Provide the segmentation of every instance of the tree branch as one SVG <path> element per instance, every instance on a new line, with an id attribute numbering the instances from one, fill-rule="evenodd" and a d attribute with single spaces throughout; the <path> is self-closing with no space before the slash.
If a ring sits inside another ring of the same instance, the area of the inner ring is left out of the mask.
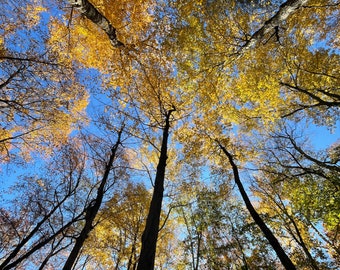
<path id="1" fill-rule="evenodd" d="M 238 54 L 242 54 L 253 46 L 263 38 L 263 37 L 274 29 L 274 30 L 285 20 L 292 14 L 297 11 L 297 10 L 308 2 L 308 0 L 288 0 L 280 6 L 280 7 L 276 14 L 264 23 L 264 25 L 253 34 L 240 49 L 237 53 Z"/>
<path id="2" fill-rule="evenodd" d="M 118 40 L 116 33 L 116 28 L 114 28 L 106 17 L 102 14 L 87 0 L 69 0 L 69 3 L 81 13 L 98 26 L 106 33 L 109 38 L 112 45 L 117 48 L 125 46 L 122 42 Z"/>

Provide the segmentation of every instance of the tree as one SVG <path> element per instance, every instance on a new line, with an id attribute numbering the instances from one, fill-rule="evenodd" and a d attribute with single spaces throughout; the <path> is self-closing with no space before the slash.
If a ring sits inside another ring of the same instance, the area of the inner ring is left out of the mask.
<path id="1" fill-rule="evenodd" d="M 219 173 L 219 175 L 213 174 L 214 178 L 207 183 L 198 179 L 195 181 L 191 181 L 182 186 L 181 194 L 178 199 L 181 204 L 176 209 L 179 221 L 183 228 L 181 235 L 185 236 L 179 246 L 182 254 L 178 268 L 182 267 L 185 269 L 251 269 L 260 267 L 267 269 L 282 269 L 279 262 L 275 257 L 268 242 L 264 238 L 261 232 L 239 199 L 234 193 L 230 184 L 231 176 Z"/>
<path id="2" fill-rule="evenodd" d="M 145 113 L 146 121 L 150 122 L 153 127 L 160 128 L 162 131 L 159 161 L 157 167 L 154 185 L 154 191 L 150 206 L 149 212 L 142 238 L 142 246 L 137 269 L 153 269 L 154 265 L 159 225 L 161 214 L 163 195 L 167 154 L 168 140 L 172 115 L 176 108 L 168 94 L 161 88 L 164 83 L 162 78 L 169 72 L 165 69 L 157 65 L 152 69 L 150 63 L 157 63 L 153 61 L 158 59 L 157 54 L 155 59 L 152 58 L 141 61 L 134 58 L 128 55 L 131 59 L 127 60 L 132 64 L 134 69 L 142 74 L 138 79 L 132 77 L 131 84 L 128 84 L 129 80 L 125 83 L 131 89 L 121 89 L 119 95 L 123 102 L 133 106 L 143 113 L 138 112 L 136 117 L 134 113 L 128 116 L 136 119 L 132 119 L 141 122 L 141 115 Z M 89 15 L 90 9 L 81 8 L 81 10 L 89 19 L 98 24 L 97 19 Z M 108 20 L 98 12 L 97 16 L 102 18 L 103 22 Z M 108 34 L 111 41 L 117 38 L 111 37 L 105 27 L 104 31 Z M 138 100 L 132 99 L 134 93 L 141 98 Z M 124 91 L 126 91 L 127 101 L 122 99 Z M 156 78 L 153 73 L 159 73 L 160 77 Z M 154 53 L 162 55 L 156 49 Z M 91 10 L 97 10 L 92 5 Z M 116 32 L 113 28 L 108 31 Z M 166 83 L 170 78 L 165 77 Z M 142 91 L 138 86 L 143 86 Z M 147 68 L 144 62 L 148 64 Z"/>
<path id="3" fill-rule="evenodd" d="M 144 231 L 142 237 L 142 246 L 137 269 L 153 269 L 154 265 L 156 250 L 156 245 L 158 236 L 163 196 L 164 188 L 165 172 L 167 156 L 167 149 L 169 133 L 170 125 L 170 118 L 175 109 L 171 109 L 164 114 L 165 120 L 165 124 L 163 130 L 163 134 L 159 160 L 156 173 L 154 186 L 154 190 L 148 214 Z"/>
<path id="4" fill-rule="evenodd" d="M 14 237 L 3 246 L 2 256 L 1 269 L 11 269 L 21 265 L 39 251 L 44 249 L 43 256 L 47 259 L 52 255 L 61 251 L 68 246 L 71 240 L 67 235 L 73 231 L 76 223 L 82 219 L 82 211 L 78 212 L 77 209 L 79 205 L 73 203 L 78 197 L 81 192 L 81 181 L 83 176 L 84 170 L 85 157 L 74 147 L 68 146 L 64 146 L 57 159 L 61 163 L 56 166 L 51 165 L 50 169 L 55 172 L 60 172 L 56 179 L 55 175 L 40 177 L 38 175 L 26 176 L 16 188 L 19 194 L 25 194 L 24 198 L 19 200 L 15 199 L 10 205 L 11 214 L 2 208 L 2 234 L 10 234 Z M 39 257 L 36 262 L 39 266 Z M 46 264 L 47 260 L 43 262 Z"/>
<path id="5" fill-rule="evenodd" d="M 206 187 L 197 187 L 197 191 L 193 189 L 187 202 L 182 201 L 183 205 L 178 211 L 186 232 L 186 236 L 183 241 L 184 257 L 184 263 L 192 269 L 219 269 L 225 267 L 230 268 L 232 264 L 241 267 L 243 263 L 239 261 L 238 257 L 239 253 L 239 249 L 233 249 L 233 240 L 232 232 L 228 231 L 228 227 L 234 224 L 230 224 L 228 218 L 231 218 L 231 215 L 227 217 L 225 206 L 232 203 L 228 198 L 226 194 L 221 194 L 221 191 L 210 190 Z M 238 239 L 242 237 L 241 235 L 235 235 Z M 227 200 L 226 205 L 222 204 Z M 243 249 L 244 245 L 239 247 Z M 238 221 L 234 220 L 235 224 Z"/>
<path id="6" fill-rule="evenodd" d="M 257 212 L 253 206 L 244 188 L 240 178 L 237 165 L 235 164 L 233 156 L 227 151 L 225 147 L 218 142 L 219 146 L 223 152 L 227 157 L 231 166 L 232 166 L 235 182 L 241 194 L 243 200 L 250 214 L 265 236 L 275 251 L 281 262 L 286 269 L 296 269 L 295 266 L 281 246 L 277 239 L 269 228 Z"/>
<path id="7" fill-rule="evenodd" d="M 307 257 L 307 264 L 304 258 L 300 259 L 302 265 L 310 264 L 310 267 L 314 268 L 331 269 L 336 262 L 339 252 L 337 244 L 327 237 L 327 233 L 325 234 L 317 228 L 319 223 L 323 223 L 323 230 L 328 231 L 330 227 L 336 231 L 339 223 L 337 214 L 339 206 L 337 202 L 339 186 L 338 180 L 338 162 L 330 157 L 331 151 L 320 151 L 317 158 L 315 153 L 309 148 L 306 152 L 307 146 L 306 142 L 302 142 L 304 138 L 297 130 L 290 130 L 286 127 L 272 135 L 272 145 L 266 145 L 266 162 L 260 167 L 262 172 L 257 178 L 259 183 L 254 189 L 260 199 L 266 202 L 265 207 L 261 205 L 261 210 L 270 215 L 273 228 L 286 227 L 285 232 L 289 233 L 304 253 L 301 257 Z M 334 257 L 334 261 L 329 260 L 325 260 L 326 253 Z M 317 237 L 307 231 L 312 228 Z M 278 230 L 281 235 L 283 233 Z"/>
<path id="8" fill-rule="evenodd" d="M 124 226 L 110 220 L 115 215 L 106 215 L 121 206 L 115 199 L 119 191 L 110 189 L 117 179 L 126 179 L 143 184 L 153 193 L 150 205 L 142 201 L 147 216 L 144 231 L 140 241 L 135 240 L 137 233 L 133 234 L 129 256 L 114 251 L 115 261 L 111 265 L 153 269 L 157 263 L 160 268 L 171 268 L 174 264 L 160 263 L 160 232 L 181 214 L 188 231 L 182 237 L 188 240 L 186 245 L 177 240 L 174 257 L 181 258 L 179 254 L 183 248 L 192 253 L 192 267 L 230 268 L 235 257 L 234 267 L 254 268 L 271 265 L 280 268 L 266 240 L 272 245 L 284 267 L 291 269 L 295 267 L 333 267 L 321 258 L 327 244 L 333 251 L 329 253 L 336 261 L 338 222 L 337 214 L 338 160 L 336 148 L 323 153 L 324 160 L 289 133 L 282 133 L 282 119 L 303 128 L 305 123 L 333 128 L 338 119 L 339 97 L 339 65 L 337 16 L 340 4 L 335 0 L 317 2 L 310 0 L 264 1 L 164 1 L 94 0 L 46 1 L 42 3 L 25 0 L 19 2 L 26 12 L 20 12 L 13 0 L 1 6 L 4 38 L 1 42 L 2 68 L 0 116 L 3 120 L 0 138 L 3 155 L 18 155 L 13 146 L 35 158 L 35 150 L 61 151 L 64 144 L 72 137 L 80 135 L 84 143 L 84 155 L 88 157 L 82 179 L 84 183 L 72 198 L 79 199 L 62 205 L 51 215 L 58 217 L 52 221 L 47 217 L 48 242 L 18 263 L 22 265 L 32 263 L 42 268 L 55 263 L 64 264 L 70 253 L 70 265 L 93 266 L 96 262 L 84 239 L 97 231 L 91 227 L 102 224 L 123 229 L 118 233 L 107 230 L 103 233 L 114 238 L 114 247 L 126 248 Z M 230 217 L 222 202 L 223 190 L 207 187 L 214 174 L 218 174 L 223 185 L 231 190 L 234 182 L 255 224 L 238 205 Z M 127 137 L 108 184 L 103 176 L 115 140 L 114 135 L 122 122 Z M 3 206 L 1 221 L 7 222 L 5 228 L 12 235 L 21 223 L 16 217 L 9 217 L 9 207 Z M 187 177 L 200 183 L 203 188 L 192 194 L 186 189 Z M 192 196 L 193 204 L 185 205 L 190 212 L 174 212 L 183 198 Z M 243 172 L 256 172 L 250 178 L 255 184 L 252 195 L 247 188 Z M 79 117 L 88 103 L 88 121 L 86 128 Z M 300 189 L 318 194 L 310 201 L 298 193 Z M 35 209 L 54 209 L 47 200 L 42 200 L 42 207 L 32 207 L 30 214 Z M 22 93 L 28 104 L 19 95 L 7 97 L 6 91 L 13 88 L 13 93 Z M 191 266 L 186 257 L 176 266 L 184 268 Z M 34 224 L 28 215 L 21 214 L 23 223 Z M 16 244 L 6 239 L 8 255 Z M 58 177 L 54 177 L 50 192 L 57 189 Z M 279 140 L 282 144 L 279 149 L 267 150 Z M 15 38 L 21 41 L 22 47 L 12 45 Z M 267 240 L 259 236 L 258 224 Z M 319 237 L 312 237 L 309 225 Z M 324 212 L 317 207 L 318 202 L 324 206 Z M 141 248 L 140 257 L 136 255 L 137 246 Z M 232 219 L 239 213 L 243 220 Z M 73 217 L 75 222 L 64 228 Z M 314 213 L 304 211 L 307 205 Z M 259 251 L 254 250 L 251 245 L 258 245 Z M 46 160 L 40 159 L 41 164 L 46 166 Z M 59 198 L 52 204 L 58 207 Z M 288 208 L 285 199 L 293 204 Z M 91 97 L 87 103 L 86 91 Z M 267 188 L 274 192 L 266 195 Z M 278 136 L 263 136 L 271 133 Z M 217 201 L 209 205 L 212 198 Z"/>
<path id="9" fill-rule="evenodd" d="M 1 71 L 0 84 L 0 115 L 1 119 L 0 134 L 0 154 L 3 161 L 10 160 L 11 156 L 21 155 L 27 158 L 31 151 L 42 150 L 48 153 L 50 148 L 66 142 L 69 134 L 80 122 L 85 121 L 84 110 L 87 104 L 88 94 L 77 78 L 74 69 L 58 61 L 58 53 L 53 53 L 44 45 L 40 47 L 36 44 L 44 44 L 46 30 L 38 23 L 44 9 L 32 5 L 26 1 L 20 4 L 25 8 L 20 12 L 16 2 L 11 1 L 2 5 L 2 12 L 6 12 L 6 16 L 1 16 L 1 24 L 6 26 L 3 30 L 3 34 L 0 44 L 0 67 Z M 17 39 L 18 44 L 22 42 L 26 46 L 16 47 L 12 44 L 13 39 Z M 33 30 L 36 34 L 35 39 L 28 35 Z M 18 19 L 14 22 L 10 20 L 11 15 Z M 25 37 L 31 42 L 24 43 Z M 28 15 L 24 14 L 27 10 Z"/>
<path id="10" fill-rule="evenodd" d="M 75 238 L 75 243 L 64 265 L 63 269 L 71 269 L 75 263 L 80 251 L 83 246 L 86 239 L 94 226 L 94 221 L 102 204 L 107 184 L 109 179 L 109 175 L 116 157 L 118 148 L 121 143 L 121 137 L 123 130 L 120 130 L 118 133 L 116 142 L 111 149 L 111 154 L 110 152 L 109 158 L 105 166 L 102 179 L 97 189 L 97 193 L 93 200 L 92 200 L 85 209 L 85 214 L 84 221 L 85 223 L 79 235 Z"/>
<path id="11" fill-rule="evenodd" d="M 94 221 L 105 195 L 112 189 L 116 181 L 124 179 L 123 168 L 113 166 L 113 161 L 124 159 L 117 149 L 121 141 L 121 132 L 118 132 L 119 136 L 109 156 L 109 161 L 105 162 L 107 157 L 101 157 L 97 148 L 99 145 L 105 151 L 102 142 L 97 138 L 86 137 L 86 144 L 81 145 L 82 141 L 74 139 L 68 147 L 64 146 L 63 152 L 55 155 L 48 170 L 52 173 L 50 178 L 37 175 L 27 178 L 27 185 L 19 185 L 19 191 L 27 190 L 27 201 L 14 202 L 13 209 L 18 208 L 20 215 L 26 217 L 20 222 L 15 222 L 15 215 L 6 218 L 4 225 L 17 234 L 17 243 L 9 243 L 8 251 L 1 265 L 1 269 L 11 269 L 23 263 L 31 263 L 42 268 L 47 265 L 48 261 L 62 251 L 70 250 L 70 255 L 64 257 L 67 270 L 71 269 L 86 238 L 95 225 Z M 100 182 L 91 176 L 91 170 L 94 170 L 94 175 L 103 176 Z M 91 148 L 95 156 L 90 158 Z M 114 171 L 116 176 L 108 175 Z M 74 147 L 78 142 L 78 148 Z"/>

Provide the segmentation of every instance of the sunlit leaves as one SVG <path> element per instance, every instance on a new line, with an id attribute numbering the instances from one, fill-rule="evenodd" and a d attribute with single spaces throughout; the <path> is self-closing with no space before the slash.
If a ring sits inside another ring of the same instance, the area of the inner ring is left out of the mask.
<path id="1" fill-rule="evenodd" d="M 39 63 L 40 59 L 28 59 L 19 57 L 16 59 L 3 59 L 1 62 L 2 73 L 1 78 L 2 82 L 0 91 L 1 103 L 2 134 L 8 134 L 1 139 L 19 147 L 23 153 L 25 149 L 34 150 L 44 145 L 43 140 L 47 143 L 55 144 L 64 141 L 70 133 L 76 126 L 77 121 L 84 119 L 84 110 L 87 104 L 87 94 L 82 86 L 73 81 L 72 75 L 64 73 L 63 68 L 57 66 L 53 63 Z M 20 143 L 21 139 L 25 140 L 25 144 Z M 63 78 L 58 77 L 63 74 Z"/>
<path id="2" fill-rule="evenodd" d="M 104 31 L 85 17 L 80 15 L 76 12 L 76 8 L 72 8 L 70 13 L 65 14 L 63 20 L 54 20 L 50 25 L 50 29 L 51 37 L 49 41 L 58 50 L 62 51 L 66 60 L 67 59 L 82 63 L 86 66 L 98 68 L 104 71 L 104 69 L 113 70 L 117 69 L 124 59 L 120 59 L 121 53 L 118 49 L 114 49 Z M 138 1 L 133 3 L 124 0 L 115 2 L 105 1 L 95 1 L 91 2 L 94 6 L 117 30 L 118 40 L 123 42 L 126 52 L 139 48 L 140 44 L 151 38 L 153 30 L 150 28 L 150 24 L 153 20 L 154 4 L 152 1 Z"/>
<path id="3" fill-rule="evenodd" d="M 4 25 L 1 46 L 0 65 L 1 71 L 0 78 L 1 82 L 0 87 L 1 153 L 2 157 L 20 154 L 28 159 L 30 151 L 42 150 L 49 153 L 53 147 L 58 146 L 65 142 L 70 133 L 81 122 L 85 121 L 84 111 L 87 105 L 88 96 L 84 88 L 77 79 L 75 71 L 68 68 L 61 61 L 57 52 L 53 53 L 45 47 L 47 28 L 40 23 L 48 17 L 43 18 L 42 13 L 48 12 L 46 8 L 42 6 L 36 1 L 25 1 L 27 11 L 19 11 L 17 4 L 11 1 L 1 7 L 7 16 L 1 16 L 1 20 Z M 11 17 L 13 12 L 17 12 L 16 21 Z M 12 41 L 17 40 L 15 45 Z"/>
<path id="4" fill-rule="evenodd" d="M 297 160 L 291 146 L 287 142 L 267 152 L 265 148 L 274 140 L 261 135 L 279 130 L 281 117 L 299 125 L 308 122 L 333 128 L 339 119 L 339 3 L 335 1 L 186 1 L 162 1 L 94 0 L 89 2 L 116 28 L 118 39 L 125 45 L 118 48 L 112 45 L 105 31 L 78 10 L 72 1 L 26 1 L 3 1 L 1 17 L 0 61 L 0 152 L 3 157 L 19 153 L 25 157 L 32 151 L 60 148 L 78 128 L 82 134 L 94 129 L 92 139 L 86 138 L 87 143 L 98 146 L 94 155 L 98 160 L 91 165 L 99 170 L 94 174 L 99 175 L 112 133 L 123 123 L 126 140 L 123 144 L 125 158 L 119 165 L 127 170 L 139 181 L 151 187 L 159 159 L 161 140 L 166 121 L 170 121 L 169 149 L 167 153 L 166 206 L 171 207 L 195 194 L 195 203 L 184 206 L 189 211 L 180 214 L 186 217 L 190 228 L 185 236 L 197 245 L 188 235 L 200 234 L 205 243 L 201 245 L 207 267 L 221 269 L 233 263 L 238 267 L 277 266 L 271 256 L 267 261 L 262 258 L 269 249 L 236 201 L 233 209 L 226 207 L 222 190 L 208 191 L 209 187 L 193 192 L 190 185 L 200 183 L 204 186 L 213 183 L 212 176 L 230 187 L 229 168 L 217 145 L 218 141 L 232 152 L 241 169 L 251 167 L 249 174 L 260 167 L 267 170 L 263 175 L 257 174 L 254 179 L 257 206 L 299 266 L 304 267 L 308 264 L 302 242 L 321 263 L 327 240 L 334 254 L 339 221 L 338 210 L 338 174 L 317 166 L 309 166 L 311 162 L 303 159 L 298 165 L 307 166 L 303 169 L 294 167 Z M 141 234 L 140 224 L 144 221 L 150 193 L 142 186 L 132 185 L 113 193 L 98 219 L 98 224 L 84 252 L 90 255 L 94 266 L 101 264 L 111 267 L 136 264 Z M 159 243 L 158 267 L 172 248 L 173 234 L 167 234 Z M 283 6 L 299 3 L 299 5 L 273 24 L 270 20 L 282 11 Z M 336 149 L 325 156 L 327 162 L 336 168 L 338 160 Z M 175 243 L 177 259 L 183 246 L 190 250 L 190 245 Z M 85 116 L 85 110 L 89 105 L 92 119 L 90 123 Z M 190 264 L 183 257 L 178 267 L 184 268 Z M 115 177 L 125 179 L 127 174 L 115 171 Z M 102 140 L 100 128 L 105 129 L 105 144 Z M 314 226 L 313 231 L 318 237 L 313 236 L 308 226 Z M 172 223 L 174 216 L 170 215 L 167 225 Z M 35 182 L 42 189 L 45 182 Z M 283 155 L 277 154 L 283 149 L 288 152 Z M 173 112 L 170 118 L 166 119 L 169 110 Z M 268 159 L 271 153 L 276 158 Z M 89 123 L 88 129 L 81 129 Z"/>
<path id="5" fill-rule="evenodd" d="M 148 210 L 145 206 L 149 203 L 151 196 L 150 192 L 146 190 L 144 185 L 128 183 L 121 191 L 115 193 L 100 214 L 98 223 L 94 230 L 91 234 L 85 246 L 86 253 L 90 255 L 92 265 L 99 267 L 112 267 L 132 269 L 137 266 L 138 257 L 140 246 L 140 242 Z M 170 245 L 173 237 L 170 225 L 168 224 L 160 233 L 159 249 L 156 264 L 161 265 L 171 261 L 169 254 L 168 245 Z"/>
<path id="6" fill-rule="evenodd" d="M 27 19 L 27 25 L 32 26 L 34 26 L 38 24 L 41 18 L 41 13 L 47 10 L 46 9 L 46 8 L 38 4 L 40 3 L 36 0 L 31 4 L 28 4 L 26 8 L 26 12 L 25 12 L 27 16 L 26 21 Z"/>

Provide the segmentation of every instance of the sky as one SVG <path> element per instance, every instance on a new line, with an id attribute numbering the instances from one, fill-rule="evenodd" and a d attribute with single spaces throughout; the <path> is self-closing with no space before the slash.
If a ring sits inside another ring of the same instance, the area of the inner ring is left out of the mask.
<path id="1" fill-rule="evenodd" d="M 61 18 L 65 11 L 66 10 L 61 11 L 56 8 L 53 1 L 46 1 L 51 6 L 50 13 L 44 11 L 40 14 L 41 20 L 39 24 L 32 27 L 25 27 L 19 30 L 7 40 L 6 45 L 12 50 L 18 52 L 26 52 L 34 42 L 43 44 L 42 39 L 44 35 L 47 35 L 48 31 L 47 24 L 51 16 L 55 16 Z M 340 123 L 338 123 L 333 131 L 325 127 L 319 127 L 311 124 L 306 133 L 310 134 L 309 138 L 313 145 L 317 150 L 321 150 L 336 142 L 339 142 L 340 136 Z M 33 171 L 32 168 L 39 168 L 39 161 L 34 164 L 31 164 L 21 167 L 16 164 L 4 164 L 0 166 L 0 177 L 1 175 L 0 183 L 2 186 L 0 189 L 6 189 L 17 179 L 19 174 L 25 174 L 26 170 Z M 89 78 L 93 78 L 87 86 L 92 89 L 100 88 L 101 80 L 100 82 L 98 70 L 90 69 L 85 69 L 79 73 L 79 76 L 85 80 L 89 81 Z M 94 114 L 99 103 L 91 96 L 89 106 L 87 110 L 90 114 Z M 12 0 L 2 7 L 4 9 L 13 10 L 15 16 L 16 10 L 20 8 L 16 2 Z M 319 41 L 312 49 L 316 49 L 327 46 L 326 41 Z M 46 46 L 43 46 L 39 49 L 44 50 Z M 15 20 L 14 16 L 11 20 Z"/>
<path id="2" fill-rule="evenodd" d="M 335 143 L 339 143 L 340 145 L 340 123 L 337 123 L 337 124 L 333 131 L 325 127 L 321 127 L 315 126 L 310 127 L 310 130 L 307 130 L 308 133 L 311 134 L 311 138 L 310 138 L 313 145 L 317 150 L 321 150 Z"/>
<path id="3" fill-rule="evenodd" d="M 41 167 L 44 166 L 44 160 L 39 157 L 39 155 L 35 155 L 32 160 L 27 162 L 23 161 L 16 163 L 0 164 L 0 208 L 5 205 L 5 200 L 13 199 L 16 194 L 12 193 L 10 187 L 17 182 L 20 182 L 20 177 L 30 174 L 41 174 Z M 42 22 L 43 26 L 39 30 L 38 34 L 34 33 L 35 29 L 34 27 L 30 29 L 20 29 L 6 41 L 9 46 L 9 48 L 16 52 L 25 53 L 29 50 L 30 46 L 34 46 L 40 42 L 42 43 L 43 36 L 48 32 L 47 23 L 50 15 L 45 12 L 41 14 L 43 19 Z M 338 122 L 333 129 L 310 124 L 304 131 L 315 150 L 323 150 L 335 143 L 340 143 L 340 122 Z M 86 81 L 86 86 L 90 89 L 95 91 L 101 88 L 101 84 L 100 73 L 94 69 L 84 69 L 79 71 L 78 75 L 80 79 Z M 108 101 L 106 95 L 98 93 L 95 97 L 91 95 L 89 105 L 87 109 L 87 114 L 92 115 L 98 112 L 98 106 L 103 110 L 101 101 L 105 102 Z M 90 124 L 87 128 L 95 131 L 94 127 Z M 43 46 L 37 50 L 44 51 L 47 47 Z M 206 174 L 206 178 L 209 179 L 210 174 Z M 318 43 L 319 47 L 323 46 L 322 43 Z M 103 100 L 98 101 L 98 98 Z M 203 177 L 205 177 L 204 172 L 203 173 Z M 0 69 L 0 75 L 2 74 Z"/>

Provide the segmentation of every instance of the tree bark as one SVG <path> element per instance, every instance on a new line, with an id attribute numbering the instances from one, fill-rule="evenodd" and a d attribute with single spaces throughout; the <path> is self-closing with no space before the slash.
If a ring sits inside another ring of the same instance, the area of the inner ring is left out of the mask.
<path id="1" fill-rule="evenodd" d="M 122 42 L 118 40 L 116 33 L 116 28 L 113 27 L 107 18 L 103 15 L 87 0 L 69 0 L 69 3 L 81 13 L 98 26 L 106 33 L 110 40 L 111 44 L 115 47 L 121 47 L 125 45 Z"/>
<path id="2" fill-rule="evenodd" d="M 172 109 L 167 112 L 165 121 L 165 125 L 163 129 L 163 135 L 161 148 L 159 160 L 157 167 L 154 188 L 152 199 L 150 205 L 145 228 L 143 232 L 142 239 L 142 244 L 137 270 L 154 270 L 154 265 L 155 257 L 157 240 L 158 236 L 160 219 L 161 210 L 163 197 L 165 173 L 167 156 L 167 147 L 169 134 L 170 124 L 170 117 L 172 113 L 176 109 Z"/>
<path id="3" fill-rule="evenodd" d="M 241 194 L 242 199 L 243 199 L 250 214 L 255 222 L 259 227 L 273 248 L 285 269 L 290 270 L 295 270 L 296 268 L 295 266 L 287 255 L 274 235 L 259 215 L 251 203 L 249 198 L 244 188 L 239 176 L 238 168 L 234 161 L 232 156 L 221 143 L 217 141 L 220 148 L 223 152 L 228 158 L 230 165 L 232 166 L 234 177 L 235 182 Z"/>
<path id="4" fill-rule="evenodd" d="M 89 234 L 93 228 L 93 223 L 96 216 L 102 203 L 105 191 L 105 188 L 109 175 L 111 169 L 117 152 L 118 147 L 121 142 L 121 137 L 122 129 L 118 134 L 117 141 L 111 150 L 110 158 L 107 164 L 99 187 L 98 186 L 97 194 L 96 198 L 92 201 L 91 201 L 89 205 L 85 211 L 85 224 L 80 234 L 77 238 L 74 246 L 62 270 L 71 270 L 75 263 L 82 247 Z"/>
<path id="5" fill-rule="evenodd" d="M 264 23 L 264 25 L 253 34 L 241 48 L 237 53 L 237 54 L 241 54 L 250 49 L 266 35 L 277 27 L 292 14 L 302 6 L 308 2 L 308 0 L 288 0 L 280 6 L 280 7 L 276 14 Z"/>

